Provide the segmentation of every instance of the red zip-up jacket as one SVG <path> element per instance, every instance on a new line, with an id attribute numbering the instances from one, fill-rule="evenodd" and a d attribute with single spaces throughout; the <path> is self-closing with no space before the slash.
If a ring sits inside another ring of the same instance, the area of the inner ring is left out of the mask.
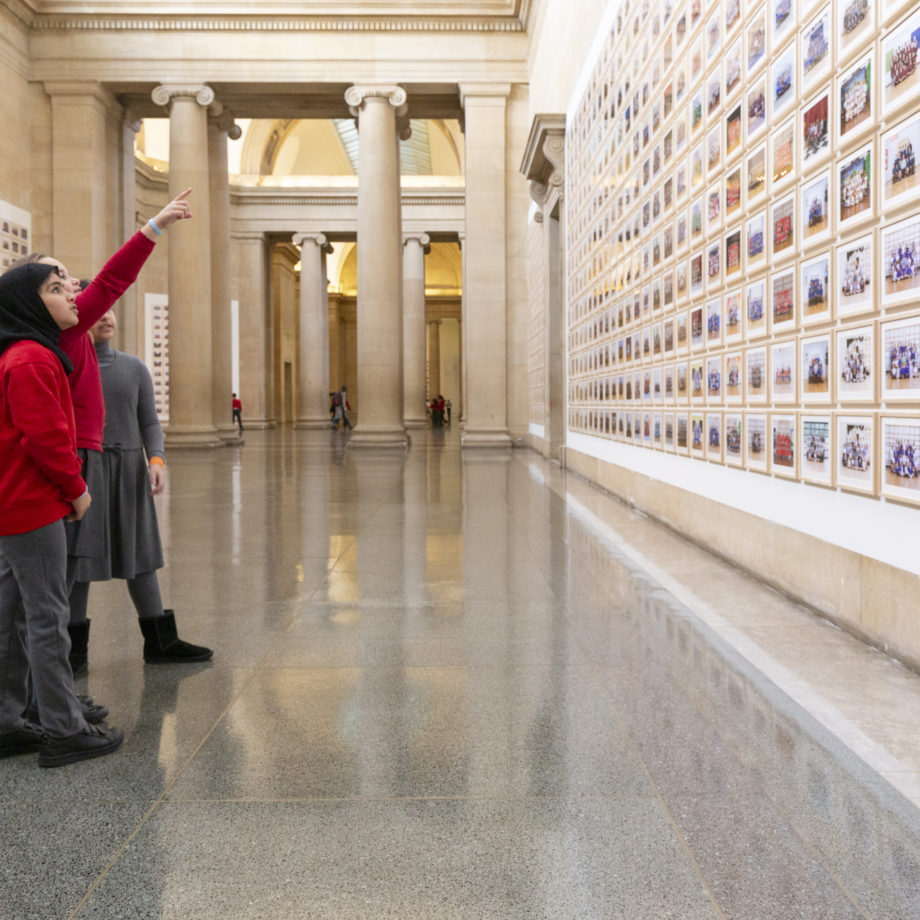
<path id="1" fill-rule="evenodd" d="M 94 347 L 88 331 L 116 302 L 135 281 L 142 267 L 156 244 L 138 231 L 112 256 L 87 288 L 75 297 L 79 313 L 79 324 L 62 332 L 60 339 L 61 347 L 72 361 L 74 368 L 69 376 L 77 438 L 77 446 L 101 452 L 104 427 L 104 405 L 99 368 Z"/>
<path id="2" fill-rule="evenodd" d="M 81 463 L 76 453 L 75 427 L 69 385 L 60 360 L 51 350 L 35 341 L 25 340 L 14 343 L 0 355 L 0 535 L 25 533 L 61 519 L 73 510 L 71 502 L 85 493 L 86 485 L 81 476 Z"/>

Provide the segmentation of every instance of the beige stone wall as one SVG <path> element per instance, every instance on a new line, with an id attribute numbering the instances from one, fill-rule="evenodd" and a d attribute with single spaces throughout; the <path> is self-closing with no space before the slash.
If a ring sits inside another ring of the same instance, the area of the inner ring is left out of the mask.
<path id="1" fill-rule="evenodd" d="M 846 630 L 920 670 L 920 577 L 908 572 L 671 485 L 569 449 L 565 452 L 567 467 L 706 548 L 808 606 Z"/>
<path id="2" fill-rule="evenodd" d="M 30 192 L 32 155 L 30 130 L 29 132 L 31 94 L 25 77 L 27 44 L 25 35 L 20 25 L 4 10 L 0 10 L 0 84 L 3 88 L 0 98 L 0 124 L 5 128 L 0 133 L 0 161 L 3 165 L 0 175 L 0 198 L 24 210 L 34 211 L 34 204 Z"/>

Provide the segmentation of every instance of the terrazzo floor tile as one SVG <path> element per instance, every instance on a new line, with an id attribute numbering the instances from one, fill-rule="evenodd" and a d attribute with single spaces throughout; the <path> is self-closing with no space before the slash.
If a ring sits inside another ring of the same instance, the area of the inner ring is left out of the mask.
<path id="1" fill-rule="evenodd" d="M 188 917 L 198 920 L 303 920 L 378 920 L 385 917 L 426 920 L 602 920 L 643 917 L 679 920 L 709 920 L 721 916 L 655 799 L 581 799 L 577 800 L 379 802 L 170 804 L 159 810 L 91 896 L 76 918 L 110 918 L 127 909 L 135 920 Z"/>

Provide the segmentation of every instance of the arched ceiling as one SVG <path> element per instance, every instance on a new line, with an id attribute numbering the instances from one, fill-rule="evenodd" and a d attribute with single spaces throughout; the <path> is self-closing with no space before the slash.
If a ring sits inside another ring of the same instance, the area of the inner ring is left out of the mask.
<path id="1" fill-rule="evenodd" d="M 462 263 L 459 245 L 455 243 L 442 243 L 436 242 L 431 244 L 430 251 L 425 257 L 425 287 L 427 295 L 459 295 L 462 289 Z M 331 279 L 332 289 L 344 294 L 354 296 L 357 290 L 357 245 L 353 243 L 340 244 L 347 248 L 341 255 L 339 262 L 338 276 Z"/>

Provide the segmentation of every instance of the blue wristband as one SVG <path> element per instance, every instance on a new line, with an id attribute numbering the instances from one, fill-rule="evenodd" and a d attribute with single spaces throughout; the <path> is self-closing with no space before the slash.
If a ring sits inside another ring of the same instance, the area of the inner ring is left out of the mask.
<path id="1" fill-rule="evenodd" d="M 157 236 L 162 235 L 162 231 L 157 225 L 152 217 L 148 222 L 151 227 L 154 231 Z"/>

